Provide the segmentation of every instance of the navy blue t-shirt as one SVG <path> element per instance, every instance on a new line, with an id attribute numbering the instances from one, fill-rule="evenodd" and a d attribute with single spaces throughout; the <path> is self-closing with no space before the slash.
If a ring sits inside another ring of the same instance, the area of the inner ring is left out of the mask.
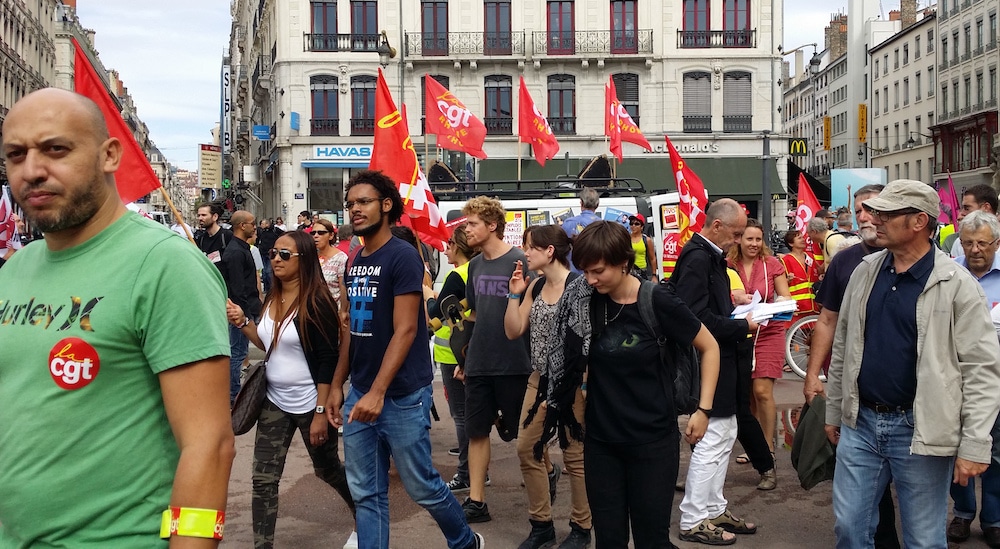
<path id="1" fill-rule="evenodd" d="M 883 248 L 869 247 L 863 243 L 859 243 L 838 252 L 828 266 L 822 283 L 816 295 L 816 301 L 826 309 L 839 313 L 849 280 L 855 269 L 861 262 L 864 256 L 881 250 Z"/>
<path id="2" fill-rule="evenodd" d="M 369 256 L 359 253 L 345 276 L 345 281 L 350 311 L 350 369 L 352 386 L 367 394 L 380 369 L 385 352 L 394 333 L 393 326 L 394 298 L 398 295 L 421 292 L 424 267 L 416 249 L 401 239 L 394 237 Z M 433 374 L 428 344 L 422 338 L 427 332 L 425 316 L 421 310 L 418 315 L 416 336 L 403 363 L 386 392 L 386 396 L 395 397 L 409 394 L 431 383 Z"/>

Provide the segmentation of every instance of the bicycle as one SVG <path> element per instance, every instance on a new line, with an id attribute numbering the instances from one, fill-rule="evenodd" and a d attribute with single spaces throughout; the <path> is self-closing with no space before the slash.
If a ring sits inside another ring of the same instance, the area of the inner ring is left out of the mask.
<path id="1" fill-rule="evenodd" d="M 819 315 L 810 315 L 801 318 L 793 323 L 786 332 L 785 343 L 785 349 L 786 361 L 789 366 L 799 377 L 804 379 L 806 375 L 811 336 Z M 820 374 L 820 380 L 825 381 L 827 376 Z"/>

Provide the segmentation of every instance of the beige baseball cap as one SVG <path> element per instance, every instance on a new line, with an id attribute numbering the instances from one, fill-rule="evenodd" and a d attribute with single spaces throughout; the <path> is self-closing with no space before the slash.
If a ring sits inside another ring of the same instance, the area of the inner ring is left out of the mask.
<path id="1" fill-rule="evenodd" d="M 934 188 L 924 182 L 913 180 L 902 179 L 892 181 L 883 189 L 879 195 L 863 201 L 863 205 L 874 210 L 886 212 L 892 212 L 912 208 L 928 214 L 933 219 L 938 218 L 940 198 Z"/>

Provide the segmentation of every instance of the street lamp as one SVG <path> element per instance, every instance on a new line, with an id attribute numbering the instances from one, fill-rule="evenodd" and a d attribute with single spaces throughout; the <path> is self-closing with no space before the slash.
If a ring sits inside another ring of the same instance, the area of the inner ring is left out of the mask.
<path id="1" fill-rule="evenodd" d="M 920 132 L 910 131 L 909 133 L 909 137 L 905 144 L 906 144 L 907 148 L 911 149 L 919 143 L 913 138 L 913 134 L 915 134 L 928 139 L 933 139 L 933 135 L 927 135 Z"/>
<path id="2" fill-rule="evenodd" d="M 388 41 L 387 32 L 384 30 L 381 31 L 381 41 L 376 51 L 379 55 L 379 62 L 383 69 L 387 67 L 390 59 L 394 58 L 397 54 L 396 49 L 391 46 Z"/>

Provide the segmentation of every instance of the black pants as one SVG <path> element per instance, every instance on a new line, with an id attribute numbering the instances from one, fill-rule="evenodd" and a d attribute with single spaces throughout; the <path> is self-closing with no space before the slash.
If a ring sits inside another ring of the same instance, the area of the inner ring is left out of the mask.
<path id="1" fill-rule="evenodd" d="M 587 438 L 584 445 L 584 462 L 586 487 L 591 510 L 597 549 L 623 549 L 628 548 L 630 525 L 635 549 L 670 549 L 669 530 L 673 505 L 674 484 L 678 471 L 679 432 L 675 431 L 667 437 L 657 442 L 639 445 L 607 444 Z"/>
<path id="2" fill-rule="evenodd" d="M 738 440 L 746 452 L 750 462 L 758 473 L 763 473 L 775 467 L 770 448 L 764 436 L 760 423 L 750 410 L 750 403 L 752 396 L 752 355 L 753 349 L 751 341 L 748 340 L 738 346 L 737 387 L 737 406 Z"/>

